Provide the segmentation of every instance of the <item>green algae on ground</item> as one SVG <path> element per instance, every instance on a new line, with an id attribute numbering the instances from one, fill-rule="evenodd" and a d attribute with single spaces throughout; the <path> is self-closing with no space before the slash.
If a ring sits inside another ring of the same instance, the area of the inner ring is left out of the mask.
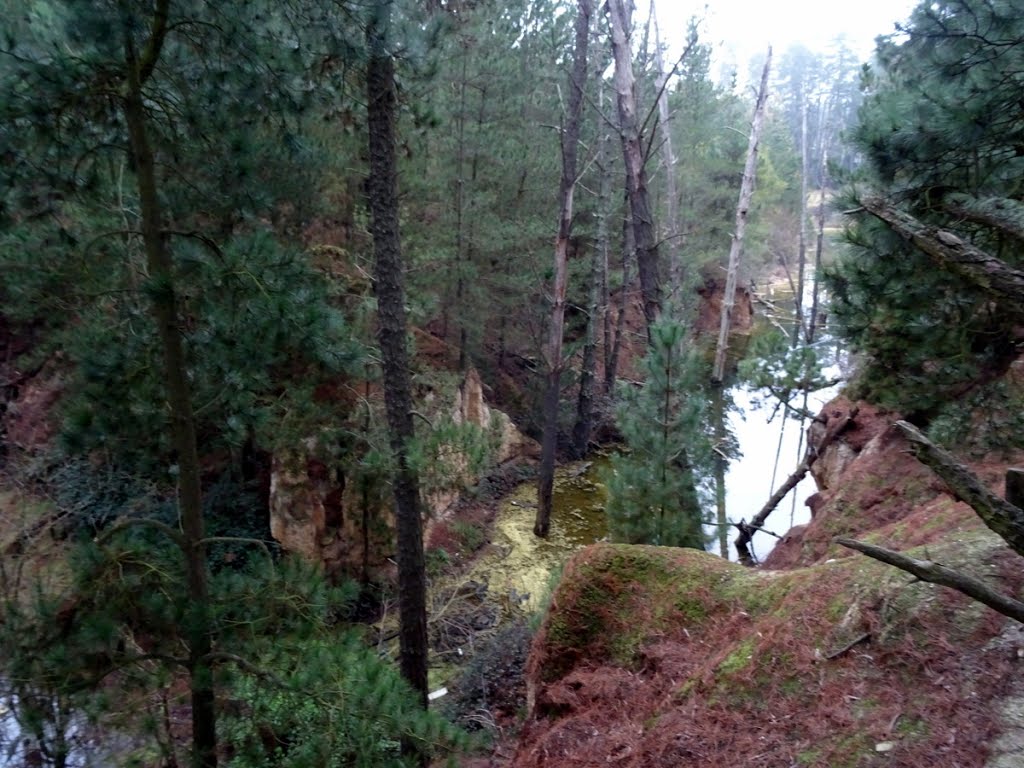
<path id="1" fill-rule="evenodd" d="M 532 484 L 523 485 L 503 499 L 495 519 L 489 547 L 470 568 L 467 577 L 488 584 L 492 594 L 510 595 L 522 602 L 525 608 L 535 610 L 539 608 L 548 589 L 551 573 L 558 571 L 570 555 L 581 547 L 603 539 L 608 534 L 604 510 L 605 490 L 599 479 L 609 459 L 600 456 L 593 461 L 560 468 L 556 473 L 551 531 L 547 540 L 534 535 L 533 528 L 536 512 L 536 490 Z"/>

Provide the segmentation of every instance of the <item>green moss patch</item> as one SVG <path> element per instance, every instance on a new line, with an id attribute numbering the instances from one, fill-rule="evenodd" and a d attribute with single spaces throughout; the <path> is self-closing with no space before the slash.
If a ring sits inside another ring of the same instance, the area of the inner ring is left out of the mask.
<path id="1" fill-rule="evenodd" d="M 858 555 L 788 572 L 752 571 L 700 552 L 624 545 L 597 545 L 581 551 L 569 563 L 534 646 L 528 671 L 536 696 L 529 738 L 536 754 L 571 756 L 578 761 L 631 751 L 636 766 L 741 764 L 756 753 L 764 765 L 869 766 L 982 765 L 993 701 L 1005 688 L 1010 659 L 989 642 L 1004 624 L 990 613 L 934 585 L 912 584 L 905 574 Z M 984 531 L 965 531 L 913 552 L 998 579 L 998 543 Z"/>

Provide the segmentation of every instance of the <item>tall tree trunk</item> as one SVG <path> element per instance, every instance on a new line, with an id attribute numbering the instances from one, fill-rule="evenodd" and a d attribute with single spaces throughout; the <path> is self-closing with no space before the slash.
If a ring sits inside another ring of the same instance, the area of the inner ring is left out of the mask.
<path id="1" fill-rule="evenodd" d="M 576 182 L 578 146 L 582 120 L 583 94 L 587 71 L 587 50 L 590 30 L 591 0 L 578 0 L 578 9 L 575 27 L 575 51 L 569 86 L 569 112 L 561 136 L 562 171 L 561 175 L 559 224 L 554 256 L 554 280 L 548 342 L 546 354 L 548 367 L 547 384 L 544 399 L 544 423 L 541 460 L 538 482 L 538 509 L 534 527 L 535 536 L 546 537 L 549 533 L 557 440 L 563 341 L 568 249 L 572 225 L 573 199 Z"/>
<path id="2" fill-rule="evenodd" d="M 730 251 L 726 284 L 722 303 L 721 320 L 712 378 L 713 382 L 721 384 L 724 379 L 725 366 L 732 312 L 734 304 L 739 262 L 742 251 L 746 223 L 755 182 L 759 141 L 768 93 L 768 81 L 772 52 L 769 47 L 763 70 L 749 137 L 747 157 L 741 187 Z"/>
<path id="3" fill-rule="evenodd" d="M 375 259 L 374 277 L 378 308 L 378 336 L 382 359 L 385 404 L 391 446 L 396 467 L 393 482 L 396 512 L 400 631 L 400 665 L 402 674 L 416 691 L 423 707 L 427 706 L 427 645 L 425 572 L 418 475 L 409 462 L 409 445 L 414 437 L 413 409 L 406 337 L 407 328 L 399 229 L 395 127 L 396 97 L 393 60 L 387 48 L 392 1 L 379 0 L 371 8 L 366 34 L 369 55 L 366 75 L 370 169 L 367 185 Z"/>
<path id="4" fill-rule="evenodd" d="M 817 228 L 815 254 L 815 270 L 813 278 L 812 299 L 811 308 L 806 330 L 806 340 L 808 344 L 812 343 L 815 337 L 819 310 L 819 295 L 825 222 L 825 185 L 827 169 L 827 131 L 823 128 L 820 150 L 819 173 L 820 194 L 817 215 Z M 827 127 L 829 109 L 827 102 L 821 122 Z"/>
<path id="5" fill-rule="evenodd" d="M 457 123 L 457 140 L 458 144 L 456 168 L 456 222 L 455 255 L 456 283 L 455 308 L 458 343 L 458 371 L 466 373 L 466 336 L 463 311 L 465 268 L 465 228 L 464 224 L 465 210 L 465 179 L 464 175 L 465 157 L 465 136 L 468 45 L 464 45 L 462 51 L 462 75 L 460 85 L 460 105 Z M 449 310 L 446 306 L 443 312 L 446 319 Z M 443 326 L 447 331 L 447 318 Z"/>
<path id="6" fill-rule="evenodd" d="M 667 220 L 665 229 L 669 255 L 669 289 L 670 297 L 678 301 L 683 276 L 682 271 L 680 234 L 676 172 L 676 161 L 672 146 L 667 95 L 667 82 L 669 74 L 664 67 L 659 28 L 652 0 L 651 11 L 655 33 L 655 64 L 659 74 L 657 83 L 659 120 L 663 159 L 666 174 Z"/>
<path id="7" fill-rule="evenodd" d="M 807 196 L 808 151 L 807 146 L 807 114 L 806 93 L 802 91 L 801 156 L 801 192 L 798 251 L 798 278 L 795 293 L 795 323 L 791 340 L 791 346 L 796 347 L 803 331 L 803 297 L 806 263 Z"/>
<path id="8" fill-rule="evenodd" d="M 629 286 L 632 280 L 632 276 L 630 272 L 631 265 L 635 258 L 635 245 L 634 230 L 632 224 L 632 217 L 627 200 L 625 215 L 623 219 L 622 282 L 618 313 L 616 318 L 614 334 L 614 340 L 611 344 L 610 360 L 606 364 L 605 392 L 610 397 L 614 397 L 618 363 L 620 358 L 621 344 L 625 328 L 625 319 L 628 297 Z"/>
<path id="9" fill-rule="evenodd" d="M 712 387 L 712 416 L 714 423 L 715 454 L 713 458 L 716 500 L 716 535 L 720 556 L 727 560 L 729 555 L 726 476 L 728 463 L 724 449 L 727 437 L 725 397 L 722 387 Z"/>
<path id="10" fill-rule="evenodd" d="M 212 646 L 210 608 L 200 476 L 195 424 L 185 351 L 179 320 L 173 261 L 163 229 L 163 216 L 158 193 L 154 158 L 149 139 L 142 87 L 158 59 L 166 29 L 169 1 L 163 0 L 157 4 L 152 33 L 141 59 L 135 53 L 128 11 L 124 11 L 125 24 L 124 39 L 128 75 L 122 103 L 137 180 L 144 246 L 152 289 L 150 293 L 162 353 L 172 440 L 178 462 L 178 502 L 191 612 L 186 618 L 193 736 L 193 762 L 200 768 L 215 768 L 217 764 L 216 705 L 210 656 Z"/>
<path id="11" fill-rule="evenodd" d="M 650 329 L 656 320 L 661 307 L 661 290 L 658 269 L 658 252 L 646 174 L 643 142 L 638 118 L 630 41 L 631 7 L 627 0 L 608 0 L 607 9 L 610 22 L 613 56 L 615 64 L 614 85 L 617 95 L 620 134 L 626 171 L 627 195 L 632 217 L 639 277 L 640 279 L 644 313 L 650 342 Z"/>
<path id="12" fill-rule="evenodd" d="M 610 176 L 607 171 L 606 136 L 602 135 L 598 140 L 594 165 L 600 177 L 596 215 L 597 221 L 596 244 L 592 254 L 587 324 L 581 369 L 576 421 L 573 433 L 574 452 L 579 459 L 586 455 L 593 429 L 597 355 L 597 326 L 604 321 L 606 360 L 608 347 L 607 276 L 608 253 L 607 208 L 610 192 Z M 599 109 L 603 109 L 604 89 L 599 87 Z"/>

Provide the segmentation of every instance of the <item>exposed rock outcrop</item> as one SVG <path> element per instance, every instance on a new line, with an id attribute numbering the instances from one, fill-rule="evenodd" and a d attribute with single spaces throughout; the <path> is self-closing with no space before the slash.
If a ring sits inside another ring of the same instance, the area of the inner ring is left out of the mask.
<path id="1" fill-rule="evenodd" d="M 539 459 L 540 447 L 536 441 L 524 435 L 504 412 L 489 407 L 484 396 L 483 385 L 477 370 L 470 368 L 457 392 L 451 418 L 457 423 L 471 424 L 486 432 L 491 432 L 497 436 L 496 442 L 495 463 L 500 464 L 519 459 Z"/>
<path id="2" fill-rule="evenodd" d="M 340 469 L 322 459 L 324 453 L 315 438 L 309 438 L 297 449 L 276 455 L 273 459 L 269 500 L 272 535 L 284 548 L 326 568 L 328 572 L 362 569 L 364 553 L 368 555 L 370 570 L 386 565 L 394 522 L 390 496 L 373 493 L 368 500 L 355 484 L 347 482 Z M 535 442 L 522 434 L 507 415 L 487 405 L 479 375 L 471 368 L 455 393 L 436 393 L 431 400 L 448 404 L 431 408 L 438 421 L 447 418 L 456 424 L 471 425 L 492 441 L 495 463 L 535 458 L 540 450 Z M 444 482 L 424 493 L 427 516 L 432 519 L 442 518 L 465 488 L 479 482 L 470 469 L 471 464 L 457 446 L 442 446 L 437 450 L 444 467 Z M 364 531 L 364 511 L 368 512 L 369 530 Z M 368 553 L 364 552 L 365 535 L 370 535 Z"/>
<path id="3" fill-rule="evenodd" d="M 52 360 L 32 374 L 16 379 L 17 383 L 2 415 L 3 423 L 0 432 L 8 445 L 30 453 L 42 450 L 50 444 L 59 427 L 55 412 L 56 405 L 65 390 L 65 374 L 57 361 Z"/>

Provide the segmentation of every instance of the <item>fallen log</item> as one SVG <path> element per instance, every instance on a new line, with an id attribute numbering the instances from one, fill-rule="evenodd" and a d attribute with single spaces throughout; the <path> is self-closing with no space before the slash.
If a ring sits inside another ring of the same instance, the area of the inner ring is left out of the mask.
<path id="1" fill-rule="evenodd" d="M 906 438 L 915 457 L 929 468 L 941 479 L 956 498 L 972 507 L 988 528 L 1003 538 L 1014 551 L 1024 557 L 1024 511 L 992 492 L 964 465 L 943 449 L 933 443 L 914 426 L 905 421 L 897 421 L 896 426 Z"/>

